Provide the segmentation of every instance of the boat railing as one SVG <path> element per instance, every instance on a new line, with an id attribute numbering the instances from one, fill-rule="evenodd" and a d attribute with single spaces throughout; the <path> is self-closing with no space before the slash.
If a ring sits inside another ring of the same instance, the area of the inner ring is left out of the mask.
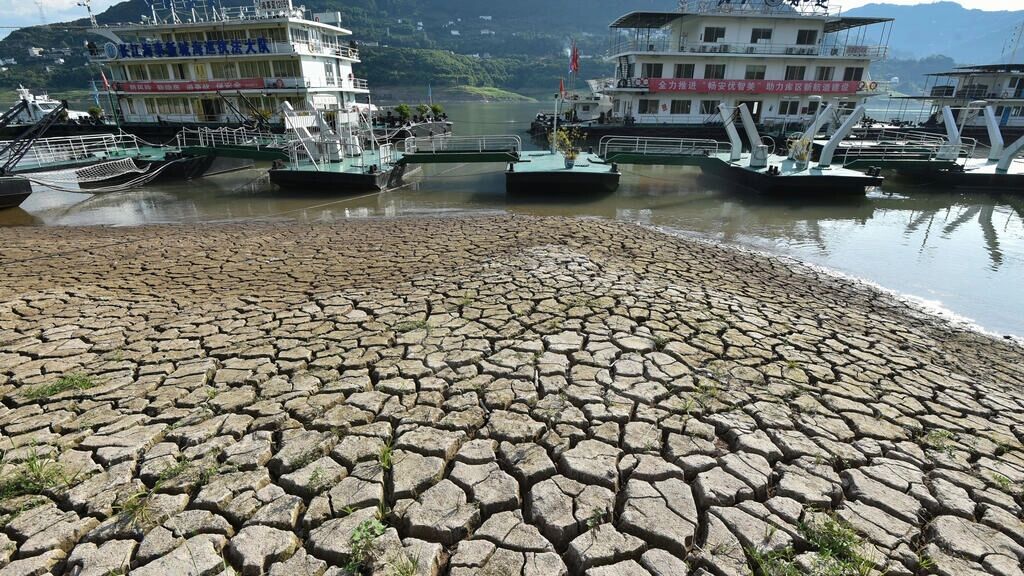
<path id="1" fill-rule="evenodd" d="M 176 134 L 176 143 L 178 147 L 209 147 L 242 146 L 260 148 L 282 148 L 288 144 L 289 140 L 282 135 L 242 128 L 230 128 L 226 127 L 216 128 L 202 127 L 198 128 L 184 128 Z"/>
<path id="2" fill-rule="evenodd" d="M 389 166 L 394 165 L 396 160 L 395 149 L 393 144 L 388 143 L 386 144 L 381 144 L 378 149 L 380 167 Z"/>
<path id="3" fill-rule="evenodd" d="M 610 49 L 611 55 L 633 52 L 707 54 L 778 55 L 851 58 L 856 59 L 881 60 L 888 56 L 889 50 L 887 46 L 881 45 L 846 44 L 839 43 L 813 44 L 791 44 L 767 42 L 687 41 L 676 43 L 670 37 L 660 37 L 640 39 L 622 37 L 614 41 Z"/>
<path id="4" fill-rule="evenodd" d="M 841 145 L 843 164 L 848 165 L 852 163 L 865 161 L 926 160 L 943 160 L 963 162 L 974 156 L 978 146 L 977 140 L 972 138 L 962 138 L 959 144 L 950 143 L 945 137 L 939 135 L 913 131 L 903 131 L 884 129 L 879 131 L 862 132 L 862 137 L 847 139 Z"/>
<path id="5" fill-rule="evenodd" d="M 100 159 L 137 154 L 139 150 L 139 141 L 135 135 L 123 133 L 118 134 L 101 134 L 42 138 L 35 141 L 19 162 L 18 166 L 44 166 L 90 159 Z M 0 148 L 6 148 L 7 142 L 0 142 Z"/>
<path id="6" fill-rule="evenodd" d="M 522 149 L 522 142 L 520 136 L 510 135 L 478 136 L 461 136 L 438 135 L 426 137 L 409 137 L 404 140 L 402 150 L 405 154 L 422 153 L 449 153 L 456 152 L 460 153 L 487 152 L 511 152 L 518 155 Z"/>
<path id="7" fill-rule="evenodd" d="M 598 152 L 599 156 L 606 159 L 617 154 L 636 154 L 646 156 L 684 156 L 688 157 L 703 156 L 708 156 L 729 151 L 729 144 L 709 139 L 696 139 L 653 137 L 615 136 L 605 136 L 599 141 Z"/>

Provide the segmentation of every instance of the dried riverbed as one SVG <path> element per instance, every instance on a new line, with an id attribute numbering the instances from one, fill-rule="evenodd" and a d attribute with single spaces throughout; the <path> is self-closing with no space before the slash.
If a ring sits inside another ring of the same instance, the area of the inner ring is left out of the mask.
<path id="1" fill-rule="evenodd" d="M 198 574 L 341 574 L 346 567 L 381 574 L 562 574 L 615 575 L 748 574 L 752 568 L 832 574 L 869 565 L 889 574 L 1021 574 L 1024 543 L 1020 489 L 1024 484 L 1024 353 L 1012 344 L 951 327 L 869 288 L 768 258 L 612 222 L 559 218 L 374 219 L 333 225 L 285 223 L 120 228 L 0 229 L 0 375 L 2 436 L 0 574 Z"/>

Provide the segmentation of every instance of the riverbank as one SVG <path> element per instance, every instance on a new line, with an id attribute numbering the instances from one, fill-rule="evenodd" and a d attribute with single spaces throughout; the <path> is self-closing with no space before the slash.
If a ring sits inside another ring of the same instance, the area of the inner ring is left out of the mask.
<path id="1" fill-rule="evenodd" d="M 226 562 L 243 573 L 317 573 L 350 563 L 398 573 L 686 574 L 687 566 L 740 575 L 757 562 L 807 571 L 828 563 L 871 564 L 891 574 L 911 574 L 926 564 L 954 573 L 1013 573 L 1024 554 L 1021 513 L 1024 352 L 1013 344 L 953 327 L 869 288 L 777 259 L 662 234 L 634 225 L 591 219 L 506 217 L 454 219 L 380 219 L 333 224 L 259 223 L 232 225 L 0 229 L 4 282 L 0 288 L 0 425 L 8 448 L 2 483 L 8 573 L 79 564 L 99 574 L 131 564 L 134 574 L 219 573 Z"/>

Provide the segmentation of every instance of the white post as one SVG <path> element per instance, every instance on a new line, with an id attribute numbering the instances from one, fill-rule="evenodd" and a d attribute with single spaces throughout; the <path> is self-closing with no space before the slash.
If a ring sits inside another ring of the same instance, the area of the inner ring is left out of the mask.
<path id="1" fill-rule="evenodd" d="M 826 169 L 831 166 L 835 152 L 839 144 L 852 130 L 857 123 L 862 119 L 866 112 L 865 105 L 859 105 L 832 136 L 824 147 L 820 155 L 818 168 L 822 169 Z"/>
<path id="2" fill-rule="evenodd" d="M 1004 141 L 992 106 L 988 105 L 984 109 L 985 122 L 990 142 L 990 151 L 988 157 L 989 161 L 994 161 L 999 160 L 1004 148 Z"/>
<path id="3" fill-rule="evenodd" d="M 730 153 L 730 162 L 735 162 L 741 160 L 742 143 L 737 129 L 733 120 L 733 111 L 735 110 L 724 102 L 720 102 L 719 109 L 731 144 Z"/>
<path id="4" fill-rule="evenodd" d="M 952 112 L 952 109 L 948 106 L 944 106 L 942 110 L 948 141 L 950 145 L 959 146 L 961 143 L 961 135 L 956 123 L 956 119 Z M 965 110 L 963 114 L 967 114 Z"/>
<path id="5" fill-rule="evenodd" d="M 1024 135 L 1004 150 L 1005 151 L 997 164 L 996 171 L 999 173 L 1006 173 L 1015 157 L 1023 152 L 1024 152 Z"/>
<path id="6" fill-rule="evenodd" d="M 740 104 L 738 108 L 740 112 L 741 118 L 747 137 L 750 142 L 751 151 L 753 151 L 755 147 L 761 143 L 761 138 L 758 132 L 751 113 L 745 104 Z"/>

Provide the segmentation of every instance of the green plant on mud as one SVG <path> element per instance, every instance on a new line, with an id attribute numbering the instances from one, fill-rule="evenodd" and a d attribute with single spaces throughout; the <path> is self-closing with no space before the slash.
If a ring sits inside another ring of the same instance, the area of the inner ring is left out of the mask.
<path id="1" fill-rule="evenodd" d="M 392 444 L 389 442 L 383 445 L 380 450 L 378 456 L 378 465 L 384 470 L 388 470 L 392 468 L 393 449 Z"/>
<path id="2" fill-rule="evenodd" d="M 796 554 L 792 547 L 771 551 L 762 550 L 756 547 L 747 548 L 746 552 L 755 569 L 755 573 L 761 576 L 797 576 L 807 574 L 815 576 L 867 576 L 873 572 L 873 563 L 862 554 L 863 542 L 859 535 L 845 522 L 831 514 L 799 525 L 799 531 L 816 556 L 810 569 L 797 563 L 795 559 Z"/>
<path id="3" fill-rule="evenodd" d="M 345 567 L 346 571 L 352 574 L 360 574 L 370 568 L 369 564 L 372 559 L 373 549 L 373 541 L 384 533 L 386 529 L 385 525 L 376 518 L 365 520 L 355 527 L 351 535 L 349 541 L 351 552 L 349 560 Z"/>
<path id="4" fill-rule="evenodd" d="M 78 373 L 69 373 L 63 375 L 54 382 L 33 389 L 26 392 L 26 398 L 35 400 L 52 396 L 68 390 L 85 390 L 94 387 L 96 384 L 91 378 L 86 375 Z"/>
<path id="5" fill-rule="evenodd" d="M 64 485 L 69 485 L 70 481 L 64 474 L 62 467 L 53 460 L 46 456 L 39 455 L 34 447 L 30 449 L 28 457 L 16 471 L 9 475 L 3 473 L 7 466 L 6 457 L 0 459 L 0 475 L 6 476 L 0 483 L 0 501 L 27 495 L 38 495 L 49 489 Z"/>

